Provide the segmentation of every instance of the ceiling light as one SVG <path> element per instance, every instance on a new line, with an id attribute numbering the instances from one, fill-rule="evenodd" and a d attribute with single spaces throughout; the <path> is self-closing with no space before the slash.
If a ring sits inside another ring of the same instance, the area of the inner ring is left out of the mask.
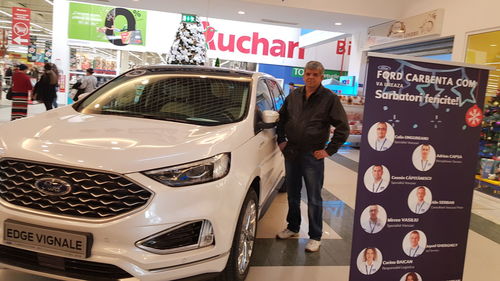
<path id="1" fill-rule="evenodd" d="M 50 33 L 52 33 L 52 30 L 51 30 L 39 25 L 32 22 L 30 24 L 37 27 L 42 29 Z"/>
<path id="2" fill-rule="evenodd" d="M 498 45 L 494 44 L 490 44 L 491 47 L 496 47 Z"/>
<path id="3" fill-rule="evenodd" d="M 238 11 L 238 14 L 243 15 L 246 13 L 243 11 Z"/>
<path id="4" fill-rule="evenodd" d="M 335 22 L 334 25 L 339 26 L 343 24 L 340 22 Z"/>
<path id="5" fill-rule="evenodd" d="M 8 16 L 11 17 L 12 15 L 2 10 L 0 10 L 0 13 Z"/>

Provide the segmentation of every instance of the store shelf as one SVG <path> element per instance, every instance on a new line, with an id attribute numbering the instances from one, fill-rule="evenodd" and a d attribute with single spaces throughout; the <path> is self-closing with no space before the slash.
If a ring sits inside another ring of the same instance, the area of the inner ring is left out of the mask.
<path id="1" fill-rule="evenodd" d="M 109 77 L 115 77 L 118 75 L 107 74 L 103 74 L 95 73 L 92 75 L 96 76 Z M 70 71 L 70 74 L 84 75 L 86 73 L 84 72 L 74 71 Z"/>

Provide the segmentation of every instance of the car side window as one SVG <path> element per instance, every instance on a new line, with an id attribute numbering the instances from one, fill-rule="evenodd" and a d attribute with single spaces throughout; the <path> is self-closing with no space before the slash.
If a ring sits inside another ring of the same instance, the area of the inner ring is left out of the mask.
<path id="1" fill-rule="evenodd" d="M 277 111 L 281 108 L 284 102 L 284 96 L 280 86 L 278 85 L 276 81 L 272 80 L 266 80 L 266 84 L 267 84 L 274 101 L 274 106 Z"/>
<path id="2" fill-rule="evenodd" d="M 258 82 L 257 87 L 257 96 L 256 100 L 259 111 L 270 110 L 275 110 L 275 109 L 273 105 L 274 104 L 268 89 L 264 80 L 260 79 Z"/>

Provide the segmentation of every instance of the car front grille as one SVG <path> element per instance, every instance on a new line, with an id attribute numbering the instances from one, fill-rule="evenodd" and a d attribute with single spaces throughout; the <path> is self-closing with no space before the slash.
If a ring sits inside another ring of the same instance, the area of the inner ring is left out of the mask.
<path id="1" fill-rule="evenodd" d="M 147 203 L 153 193 L 119 175 L 43 164 L 33 163 L 10 159 L 5 159 L 0 162 L 0 198 L 11 204 L 35 210 L 43 211 L 53 214 L 83 218 L 100 219 L 111 218 L 139 208 Z M 61 195 L 51 195 L 36 188 L 35 184 L 38 180 L 47 178 L 61 180 L 70 185 L 71 189 L 69 193 Z"/>
<path id="2" fill-rule="evenodd" d="M 99 281 L 121 279 L 133 277 L 132 275 L 120 268 L 114 265 L 75 259 L 43 254 L 27 250 L 15 248 L 10 246 L 0 245 L 0 262 L 14 266 L 20 267 L 40 272 L 43 272 L 72 278 Z"/>

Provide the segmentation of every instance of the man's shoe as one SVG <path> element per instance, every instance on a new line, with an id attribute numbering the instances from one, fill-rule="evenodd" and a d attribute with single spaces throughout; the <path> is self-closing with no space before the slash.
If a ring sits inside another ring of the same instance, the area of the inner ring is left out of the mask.
<path id="1" fill-rule="evenodd" d="M 279 239 L 287 239 L 292 237 L 296 237 L 300 234 L 296 232 L 294 232 L 288 229 L 284 229 L 284 230 L 280 232 L 275 236 Z"/>
<path id="2" fill-rule="evenodd" d="M 309 239 L 308 243 L 306 244 L 305 251 L 308 252 L 315 252 L 319 251 L 321 245 L 321 241 L 316 240 L 312 239 Z"/>

